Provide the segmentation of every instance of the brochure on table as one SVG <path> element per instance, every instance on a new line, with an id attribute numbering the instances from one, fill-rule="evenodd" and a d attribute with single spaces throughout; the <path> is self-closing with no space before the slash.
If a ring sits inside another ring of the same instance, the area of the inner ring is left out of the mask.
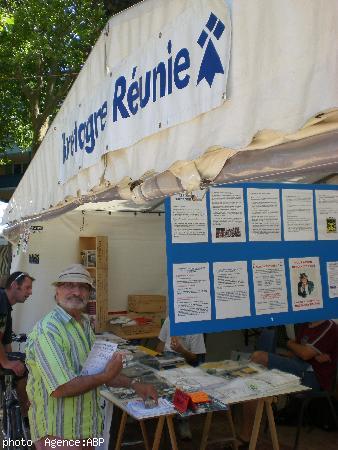
<path id="1" fill-rule="evenodd" d="M 319 185 L 263 184 L 249 184 L 221 185 L 189 194 L 181 193 L 166 200 L 166 232 L 169 294 L 169 310 L 172 334 L 179 335 L 294 323 L 338 317 L 338 186 Z"/>

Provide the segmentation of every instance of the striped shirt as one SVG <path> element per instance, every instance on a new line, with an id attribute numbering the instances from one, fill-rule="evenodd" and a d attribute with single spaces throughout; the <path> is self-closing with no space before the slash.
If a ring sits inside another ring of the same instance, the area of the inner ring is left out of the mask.
<path id="1" fill-rule="evenodd" d="M 94 342 L 95 337 L 88 320 L 83 319 L 83 326 L 58 305 L 57 307 L 37 323 L 28 337 L 26 348 L 26 362 L 29 372 L 27 386 L 28 397 L 31 403 L 29 411 L 29 417 L 32 440 L 34 442 L 48 435 L 60 437 L 66 439 L 82 439 L 101 436 L 102 431 L 102 420 L 99 402 L 98 390 L 94 389 L 84 394 L 72 397 L 55 398 L 50 394 L 60 386 L 79 376 L 83 365 Z"/>

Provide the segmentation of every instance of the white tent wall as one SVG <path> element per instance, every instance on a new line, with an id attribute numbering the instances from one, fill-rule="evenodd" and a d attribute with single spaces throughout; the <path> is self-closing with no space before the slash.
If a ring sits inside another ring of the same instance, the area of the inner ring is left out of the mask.
<path id="1" fill-rule="evenodd" d="M 167 286 L 165 240 L 164 214 L 116 213 L 110 215 L 106 212 L 84 212 L 76 211 L 52 220 L 35 225 L 43 225 L 43 230 L 30 234 L 28 245 L 26 252 L 22 249 L 17 253 L 18 247 L 14 245 L 13 252 L 12 271 L 19 270 L 28 271 L 36 280 L 33 285 L 33 296 L 24 304 L 15 306 L 13 312 L 13 329 L 17 332 L 28 332 L 36 322 L 53 308 L 54 304 L 52 283 L 59 272 L 68 265 L 79 261 L 79 236 L 108 236 L 108 311 L 119 311 L 127 309 L 127 295 L 134 293 L 150 293 L 167 295 Z M 39 254 L 39 264 L 29 264 L 29 254 Z"/>

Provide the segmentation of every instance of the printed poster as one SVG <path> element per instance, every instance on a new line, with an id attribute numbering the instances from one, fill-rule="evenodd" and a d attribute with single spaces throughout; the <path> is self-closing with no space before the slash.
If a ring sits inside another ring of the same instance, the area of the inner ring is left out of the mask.
<path id="1" fill-rule="evenodd" d="M 212 188 L 210 191 L 211 224 L 212 243 L 227 242 L 246 242 L 244 206 L 243 193 L 243 188 Z"/>
<path id="2" fill-rule="evenodd" d="M 284 239 L 287 241 L 310 241 L 315 239 L 314 222 L 313 195 L 313 190 L 297 189 L 282 189 L 283 209 Z"/>
<path id="3" fill-rule="evenodd" d="M 329 288 L 329 298 L 338 298 L 338 261 L 333 261 L 331 262 L 327 262 L 328 286 Z"/>
<path id="4" fill-rule="evenodd" d="M 272 259 L 270 260 L 258 260 L 252 261 L 253 276 L 255 297 L 255 306 L 257 315 L 279 313 L 288 311 L 287 293 L 286 284 L 284 259 Z"/>
<path id="5" fill-rule="evenodd" d="M 271 189 L 247 188 L 248 211 L 249 231 L 249 237 L 250 241 L 281 241 L 281 219 L 279 193 L 279 189 Z"/>
<path id="6" fill-rule="evenodd" d="M 174 305 L 176 323 L 198 321 L 211 319 L 211 305 L 210 290 L 209 267 L 209 263 L 188 263 L 186 264 L 173 264 L 173 271 Z"/>
<path id="7" fill-rule="evenodd" d="M 317 219 L 318 235 L 318 240 L 338 240 L 338 191 L 330 190 L 315 190 L 316 204 Z"/>
<path id="8" fill-rule="evenodd" d="M 228 318 L 250 316 L 250 304 L 247 265 L 247 261 L 237 261 L 235 262 L 214 262 L 213 267 L 216 311 L 216 319 L 224 319 Z"/>
<path id="9" fill-rule="evenodd" d="M 171 215 L 172 237 L 172 243 L 187 243 L 208 242 L 208 223 L 206 201 L 206 191 L 199 190 L 191 193 L 181 193 L 175 196 L 171 197 Z"/>
<path id="10" fill-rule="evenodd" d="M 292 300 L 292 306 L 294 311 L 323 308 L 322 288 L 321 281 L 319 258 L 317 257 L 307 257 L 303 258 L 290 258 L 289 261 L 290 276 Z"/>

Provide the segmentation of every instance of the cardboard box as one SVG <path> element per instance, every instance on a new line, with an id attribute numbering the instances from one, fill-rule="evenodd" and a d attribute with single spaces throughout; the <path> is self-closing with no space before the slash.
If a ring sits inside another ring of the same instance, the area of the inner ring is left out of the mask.
<path id="1" fill-rule="evenodd" d="M 140 313 L 155 313 L 166 312 L 166 297 L 162 295 L 154 295 L 140 294 L 138 295 L 128 295 L 128 311 Z"/>
<path id="2" fill-rule="evenodd" d="M 141 339 L 145 338 L 158 337 L 161 327 L 153 323 L 141 326 L 139 325 L 124 326 L 118 325 L 113 325 L 109 323 L 107 328 L 109 332 L 110 331 L 120 337 L 128 340 L 133 339 Z"/>

